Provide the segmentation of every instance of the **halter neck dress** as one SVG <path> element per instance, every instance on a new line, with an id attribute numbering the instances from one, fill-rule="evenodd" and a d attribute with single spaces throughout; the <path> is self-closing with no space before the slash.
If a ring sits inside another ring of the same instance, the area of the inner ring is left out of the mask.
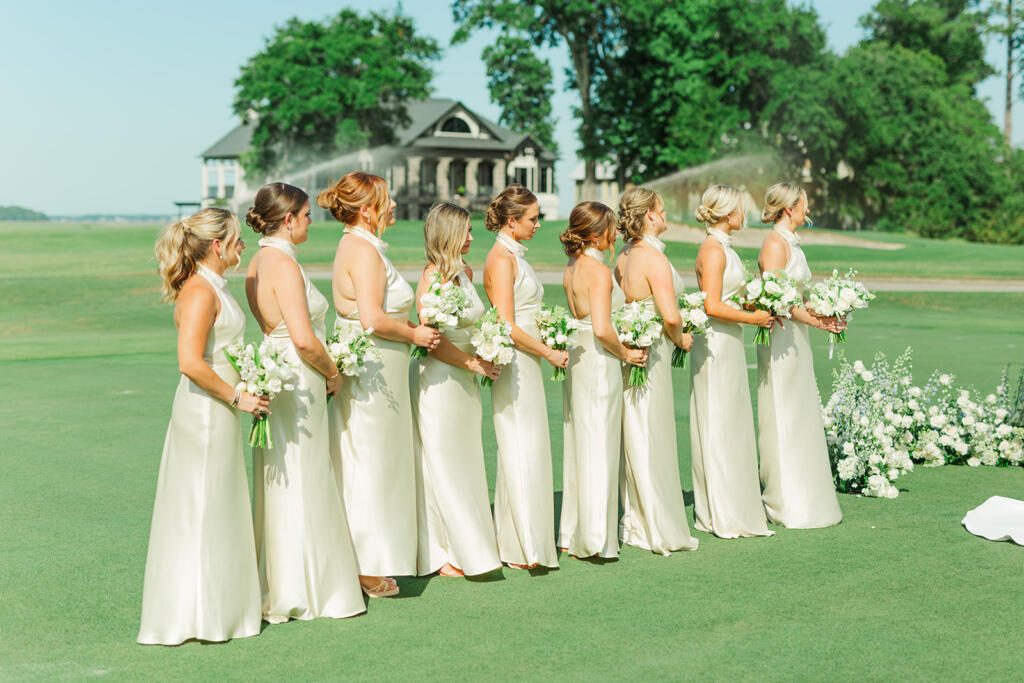
<path id="1" fill-rule="evenodd" d="M 190 639 L 221 641 L 260 634 L 260 593 L 239 411 L 207 393 L 183 374 L 175 395 L 160 464 L 144 580 L 141 623 L 138 643 L 176 645 Z M 221 307 L 208 336 L 202 359 L 233 388 L 241 379 L 223 351 L 244 337 L 245 316 L 221 276 L 200 263 L 196 272 L 212 286 Z"/>
<path id="2" fill-rule="evenodd" d="M 770 536 L 761 500 L 757 469 L 757 458 L 742 325 L 710 317 L 710 326 L 705 334 L 695 336 L 691 355 L 690 423 L 692 472 L 694 491 L 695 528 L 723 538 Z M 707 234 L 725 252 L 726 264 L 722 279 L 721 300 L 731 307 L 738 307 L 729 297 L 740 294 L 745 285 L 745 269 L 740 258 L 731 245 L 732 239 L 727 233 L 710 227 Z"/>
<path id="3" fill-rule="evenodd" d="M 343 618 L 364 612 L 365 608 L 345 512 L 334 481 L 335 473 L 330 458 L 325 377 L 303 360 L 296 350 L 286 324 L 283 320 L 263 339 L 299 366 L 294 390 L 280 392 L 271 402 L 270 424 L 274 448 L 253 448 L 254 470 L 254 511 L 259 572 L 263 593 L 263 618 L 272 624 L 294 619 L 307 620 L 319 617 Z M 317 339 L 324 341 L 327 299 L 314 287 L 300 264 L 310 321 Z M 281 238 L 263 237 L 259 246 L 278 250 L 296 260 L 295 244 Z"/>
<path id="4" fill-rule="evenodd" d="M 576 557 L 617 557 L 619 553 L 617 526 L 618 511 L 623 390 L 622 361 L 604 348 L 593 332 L 592 316 L 588 315 L 578 320 L 579 326 L 571 336 L 570 359 L 563 388 L 563 486 L 558 545 Z M 609 308 L 612 312 L 624 304 L 625 296 L 613 278 Z M 604 253 L 594 248 L 587 248 L 579 258 L 591 258 L 604 265 Z"/>
<path id="5" fill-rule="evenodd" d="M 777 326 L 772 331 L 770 345 L 757 347 L 758 365 L 758 444 L 760 455 L 760 477 L 763 490 L 762 497 L 768 519 L 773 523 L 792 528 L 819 528 L 838 524 L 842 517 L 833 481 L 821 413 L 821 403 L 814 373 L 808 326 L 793 319 L 785 320 L 785 330 Z M 796 233 L 776 225 L 773 230 L 787 242 L 789 252 L 785 272 L 792 279 L 803 282 L 811 280 L 811 272 Z"/>
<path id="6" fill-rule="evenodd" d="M 410 345 L 374 335 L 373 341 L 380 353 L 380 360 L 367 362 L 358 377 L 345 377 L 340 391 L 330 406 L 331 449 L 338 486 L 345 504 L 360 574 L 378 576 L 416 575 L 417 535 L 415 468 L 413 454 L 413 419 L 409 394 Z M 346 238 L 363 240 L 373 246 L 387 271 L 382 307 L 385 314 L 404 324 L 414 301 L 414 292 L 385 255 L 389 244 L 362 227 L 350 226 L 344 229 Z M 339 314 L 335 321 L 335 332 L 362 328 L 357 310 L 347 315 Z"/>

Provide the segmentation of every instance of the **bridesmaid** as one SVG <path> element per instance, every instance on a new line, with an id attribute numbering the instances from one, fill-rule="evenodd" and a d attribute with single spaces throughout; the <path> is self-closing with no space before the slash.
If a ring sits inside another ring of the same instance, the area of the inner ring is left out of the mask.
<path id="1" fill-rule="evenodd" d="M 731 232 L 744 228 L 746 223 L 741 192 L 732 186 L 716 185 L 706 190 L 696 214 L 697 219 L 706 224 L 708 236 L 700 247 L 696 262 L 697 283 L 706 294 L 705 308 L 710 320 L 709 330 L 695 340 L 690 363 L 691 385 L 690 393 L 691 451 L 695 506 L 695 528 L 725 538 L 773 535 L 775 531 L 768 530 L 757 477 L 757 457 L 741 322 L 771 328 L 774 319 L 766 311 L 743 311 L 729 298 L 743 291 L 746 271 L 738 255 L 731 247 Z"/>
<path id="2" fill-rule="evenodd" d="M 331 455 L 335 468 L 336 484 L 344 502 L 356 552 L 362 586 L 371 598 L 398 595 L 398 586 L 392 575 L 416 575 L 417 537 L 415 469 L 413 453 L 413 422 L 409 394 L 410 344 L 436 349 L 441 335 L 434 329 L 409 323 L 409 313 L 414 301 L 413 291 L 386 256 L 388 245 L 382 238 L 386 228 L 394 224 L 395 202 L 390 199 L 385 179 L 366 173 L 351 172 L 318 196 L 317 203 L 346 226 L 334 258 L 332 287 L 337 331 L 371 329 L 382 360 L 366 365 L 362 374 L 345 383 L 330 411 Z"/>
<path id="3" fill-rule="evenodd" d="M 187 640 L 222 641 L 260 633 L 260 594 L 238 410 L 253 414 L 268 410 L 267 399 L 234 389 L 240 378 L 224 354 L 225 347 L 242 340 L 246 317 L 226 287 L 223 271 L 238 264 L 244 246 L 236 217 L 225 209 L 207 208 L 166 228 L 155 245 L 165 300 L 175 300 L 174 320 L 178 331 L 178 362 L 181 373 L 161 459 L 145 574 L 139 643 L 177 645 Z"/>
<path id="4" fill-rule="evenodd" d="M 563 385 L 563 493 L 560 525 L 559 546 L 578 558 L 592 557 L 615 558 L 619 553 L 617 527 L 619 474 L 620 470 L 623 387 L 622 362 L 643 367 L 647 351 L 627 348 L 619 340 L 611 321 L 611 311 L 624 303 L 624 295 L 605 264 L 605 252 L 613 250 L 616 237 L 616 217 L 613 210 L 599 202 L 583 202 L 571 211 L 567 229 L 560 237 L 569 261 L 562 280 L 570 311 L 579 322 L 579 328 L 573 335 L 567 377 Z"/>
<path id="5" fill-rule="evenodd" d="M 842 518 L 832 478 L 807 326 L 837 332 L 842 328 L 835 318 L 819 316 L 805 307 L 794 306 L 785 327 L 778 326 L 772 331 L 770 346 L 758 345 L 758 406 L 760 477 L 763 488 L 762 498 L 769 522 L 791 528 L 819 528 L 838 524 Z M 796 281 L 808 281 L 812 275 L 795 231 L 804 224 L 808 212 L 806 191 L 791 183 L 780 183 L 768 188 L 761 221 L 775 226 L 765 238 L 758 260 L 760 272 L 782 270 Z"/>
<path id="6" fill-rule="evenodd" d="M 355 558 L 341 499 L 335 486 L 328 441 L 327 398 L 338 391 L 342 380 L 324 345 L 327 300 L 310 281 L 296 259 L 296 246 L 306 241 L 311 220 L 308 195 L 299 188 L 279 182 L 266 185 L 259 189 L 245 222 L 263 236 L 247 271 L 246 292 L 251 310 L 269 343 L 299 365 L 294 391 L 284 391 L 272 400 L 270 422 L 274 443 L 272 448 L 253 448 L 254 510 L 264 619 L 271 624 L 322 617 L 343 618 L 366 611 L 359 587 Z"/>
<path id="7" fill-rule="evenodd" d="M 672 345 L 688 351 L 693 343 L 692 336 L 684 332 L 677 301 L 684 288 L 682 278 L 664 254 L 665 244 L 658 237 L 667 227 L 664 203 L 659 194 L 647 188 L 638 186 L 626 190 L 620 201 L 617 226 L 628 242 L 616 260 L 615 275 L 628 301 L 639 301 L 649 309 L 655 309 L 663 317 L 664 333 L 648 350 L 647 364 L 649 379 L 644 387 L 626 388 L 622 432 L 625 472 L 623 487 L 623 514 L 620 531 L 623 542 L 667 556 L 674 550 L 697 550 L 698 541 L 691 535 L 686 517 L 679 472 L 671 366 Z"/>
<path id="8" fill-rule="evenodd" d="M 502 319 L 510 323 L 515 357 L 491 388 L 498 454 L 494 510 L 500 560 L 513 568 L 526 569 L 541 565 L 552 568 L 558 567 L 554 535 L 553 484 L 550 443 L 541 358 L 547 359 L 553 366 L 566 368 L 569 357 L 568 351 L 552 349 L 540 341 L 535 319 L 542 305 L 543 286 L 524 256 L 527 249 L 521 242 L 531 240 L 539 227 L 539 207 L 536 196 L 523 186 L 514 184 L 506 188 L 491 202 L 486 215 L 486 229 L 496 233 L 495 243 L 485 260 L 484 285 L 488 297 Z"/>
<path id="9" fill-rule="evenodd" d="M 497 379 L 499 372 L 495 365 L 475 356 L 470 340 L 476 324 L 486 311 L 473 283 L 473 272 L 463 260 L 473 242 L 469 211 L 445 201 L 431 208 L 424 225 L 427 266 L 422 273 L 416 295 L 418 302 L 426 292 L 435 274 L 439 274 L 443 283 L 452 282 L 464 291 L 471 304 L 455 329 L 444 332 L 436 349 L 420 362 L 412 364 L 411 387 L 413 411 L 417 418 L 417 492 L 419 532 L 417 574 L 424 575 L 439 571 L 444 576 L 478 575 L 500 569 L 485 469 L 481 434 L 482 406 L 476 375 Z"/>

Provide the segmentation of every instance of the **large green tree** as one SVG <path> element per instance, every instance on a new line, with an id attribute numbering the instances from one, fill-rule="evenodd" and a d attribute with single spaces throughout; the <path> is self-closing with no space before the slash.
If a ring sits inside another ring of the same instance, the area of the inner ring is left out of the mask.
<path id="1" fill-rule="evenodd" d="M 325 22 L 306 22 L 292 17 L 267 40 L 264 49 L 242 67 L 233 108 L 244 119 L 254 118 L 252 151 L 241 160 L 248 172 L 264 174 L 282 170 L 320 156 L 393 141 L 395 129 L 409 121 L 405 105 L 408 100 L 427 97 L 432 74 L 430 63 L 441 55 L 435 40 L 417 35 L 411 19 L 405 15 L 372 12 L 366 17 L 348 8 Z"/>
<path id="2" fill-rule="evenodd" d="M 1012 145 L 1012 105 L 1016 94 L 1013 87 L 1016 69 L 1021 59 L 1024 46 L 1024 0 L 994 0 L 989 8 L 991 20 L 989 27 L 990 32 L 998 36 L 1005 42 L 1006 52 L 1005 70 L 1002 74 L 1005 80 L 1004 138 L 1007 145 Z"/>
<path id="3" fill-rule="evenodd" d="M 531 43 L 523 37 L 512 35 L 502 35 L 491 45 L 484 48 L 482 54 L 487 70 L 490 99 L 501 107 L 502 112 L 499 121 L 517 132 L 528 134 L 541 144 L 556 152 L 557 148 L 554 138 L 554 119 L 552 113 L 552 100 L 554 93 L 551 65 L 536 54 Z"/>

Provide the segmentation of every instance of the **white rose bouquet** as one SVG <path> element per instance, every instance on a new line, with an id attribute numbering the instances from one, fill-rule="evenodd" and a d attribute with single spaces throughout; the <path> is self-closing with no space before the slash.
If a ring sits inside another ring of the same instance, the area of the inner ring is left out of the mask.
<path id="1" fill-rule="evenodd" d="M 362 373 L 364 364 L 368 361 L 379 361 L 381 357 L 379 350 L 372 340 L 373 327 L 365 330 L 352 326 L 348 330 L 336 329 L 332 335 L 327 338 L 326 344 L 329 355 L 339 371 L 346 376 L 355 377 Z"/>
<path id="2" fill-rule="evenodd" d="M 808 295 L 808 303 L 811 309 L 819 315 L 839 318 L 846 320 L 854 309 L 868 308 L 868 303 L 876 297 L 861 283 L 854 279 L 857 273 L 853 268 L 844 276 L 840 276 L 838 270 L 834 269 L 831 276 L 822 282 L 814 285 Z M 844 330 L 839 332 L 830 332 L 830 343 L 846 343 L 846 334 Z"/>
<path id="3" fill-rule="evenodd" d="M 790 318 L 790 308 L 803 302 L 797 284 L 781 270 L 766 272 L 759 278 L 751 280 L 746 287 L 746 303 L 760 310 L 764 310 L 776 317 Z M 753 341 L 757 344 L 764 345 L 770 344 L 770 329 L 759 326 Z"/>
<path id="4" fill-rule="evenodd" d="M 492 307 L 478 322 L 471 338 L 471 343 L 479 357 L 496 365 L 501 366 L 506 365 L 512 361 L 514 356 L 514 346 L 510 335 L 511 325 L 507 322 L 501 320 L 496 309 Z M 493 380 L 488 377 L 482 377 L 481 386 L 493 386 Z"/>
<path id="5" fill-rule="evenodd" d="M 255 395 L 266 395 L 272 399 L 282 391 L 292 391 L 295 387 L 293 382 L 297 375 L 298 365 L 293 361 L 285 357 L 282 352 L 265 339 L 258 348 L 251 344 L 235 343 L 224 350 L 225 355 L 240 374 L 241 380 L 235 389 Z M 270 425 L 265 414 L 254 416 L 249 438 L 249 446 L 273 448 Z"/>
<path id="6" fill-rule="evenodd" d="M 453 281 L 449 281 L 442 284 L 440 274 L 435 271 L 432 276 L 428 289 L 420 299 L 421 307 L 419 315 L 421 323 L 438 330 L 449 329 L 456 327 L 469 305 L 469 299 L 465 292 Z M 414 358 L 425 358 L 428 354 L 427 347 L 415 346 L 410 354 Z"/>
<path id="7" fill-rule="evenodd" d="M 702 291 L 697 291 L 688 294 L 684 292 L 679 298 L 677 303 L 682 319 L 683 331 L 690 334 L 702 334 L 708 329 L 710 322 L 705 310 L 706 293 Z M 681 368 L 685 366 L 687 352 L 679 347 L 675 347 L 672 355 L 671 366 Z"/>
<path id="8" fill-rule="evenodd" d="M 551 348 L 558 350 L 566 350 L 568 346 L 569 334 L 580 326 L 578 321 L 570 315 L 569 311 L 561 306 L 551 306 L 543 305 L 536 318 L 536 322 L 543 342 Z M 555 367 L 551 378 L 556 381 L 563 381 L 566 376 L 565 368 Z"/>
<path id="9" fill-rule="evenodd" d="M 662 333 L 662 317 L 639 301 L 625 304 L 613 312 L 612 321 L 621 342 L 631 348 L 649 348 Z M 648 379 L 648 368 L 631 365 L 628 382 L 629 387 L 641 387 L 645 385 Z"/>

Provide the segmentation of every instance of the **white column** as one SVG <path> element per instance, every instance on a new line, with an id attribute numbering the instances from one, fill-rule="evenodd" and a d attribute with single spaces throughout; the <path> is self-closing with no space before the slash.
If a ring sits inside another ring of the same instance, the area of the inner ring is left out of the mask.
<path id="1" fill-rule="evenodd" d="M 436 172 L 437 195 L 439 200 L 446 200 L 450 199 L 450 194 L 449 171 L 452 158 L 448 157 L 439 157 Z"/>
<path id="2" fill-rule="evenodd" d="M 422 157 L 416 156 L 411 156 L 407 158 L 408 164 L 408 177 L 407 181 L 409 188 L 409 194 L 415 196 L 419 195 L 420 176 Z"/>
<path id="3" fill-rule="evenodd" d="M 498 159 L 494 161 L 493 179 L 492 177 L 493 189 L 495 195 L 502 191 L 508 183 L 506 173 L 506 163 L 505 159 Z"/>
<path id="4" fill-rule="evenodd" d="M 475 158 L 467 160 L 466 171 L 466 196 L 471 199 L 475 198 L 478 193 L 478 176 L 480 159 Z"/>

